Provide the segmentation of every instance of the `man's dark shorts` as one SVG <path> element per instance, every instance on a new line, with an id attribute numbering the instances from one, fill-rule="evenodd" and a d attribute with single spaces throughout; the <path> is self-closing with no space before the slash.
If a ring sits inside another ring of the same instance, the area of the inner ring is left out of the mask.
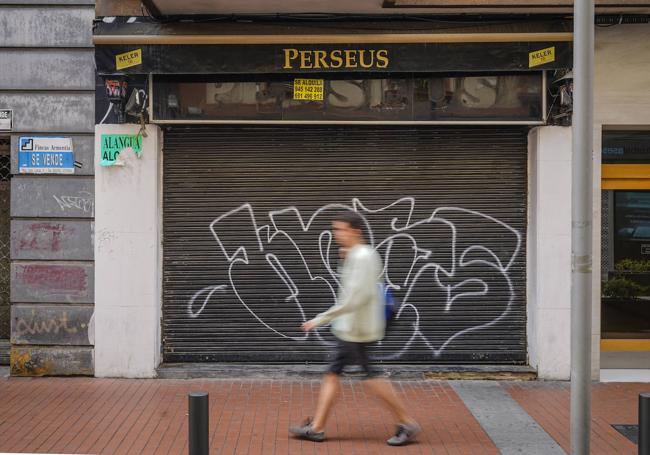
<path id="1" fill-rule="evenodd" d="M 362 369 L 363 377 L 365 379 L 376 377 L 380 374 L 370 366 L 368 350 L 372 343 L 361 343 L 349 342 L 341 340 L 337 340 L 337 344 L 334 353 L 333 359 L 328 368 L 328 372 L 338 375 L 342 374 L 345 367 L 357 365 Z"/>

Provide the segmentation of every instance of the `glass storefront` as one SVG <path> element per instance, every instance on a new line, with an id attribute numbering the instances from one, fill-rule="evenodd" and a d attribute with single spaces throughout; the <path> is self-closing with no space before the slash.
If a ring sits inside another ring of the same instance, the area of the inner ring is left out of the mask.
<path id="1" fill-rule="evenodd" d="M 357 79 L 311 76 L 281 77 L 269 75 L 265 81 L 245 80 L 241 77 L 185 77 L 181 80 L 174 76 L 153 76 L 154 121 L 176 120 L 193 121 L 247 120 L 262 121 L 387 121 L 391 122 L 436 121 L 498 121 L 541 122 L 543 118 L 543 73 L 537 73 L 435 77 L 399 75 L 387 78 L 385 74 L 374 78 L 366 74 Z"/>
<path id="2" fill-rule="evenodd" d="M 620 178 L 615 185 L 607 185 L 608 189 L 603 192 L 603 230 L 605 234 L 602 239 L 603 266 L 604 270 L 602 288 L 601 324 L 602 339 L 650 339 L 650 179 L 642 177 L 645 167 L 650 166 L 650 131 L 604 131 L 602 143 L 602 158 L 603 166 L 609 166 L 608 170 L 616 170 L 615 175 L 624 177 L 628 175 L 634 178 Z"/>

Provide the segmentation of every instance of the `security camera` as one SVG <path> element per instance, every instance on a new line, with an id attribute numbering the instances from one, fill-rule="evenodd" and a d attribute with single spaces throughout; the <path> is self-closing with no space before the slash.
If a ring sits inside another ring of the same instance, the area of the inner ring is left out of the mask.
<path id="1" fill-rule="evenodd" d="M 146 102 L 147 96 L 145 91 L 141 89 L 134 89 L 131 94 L 126 104 L 125 109 L 126 114 L 132 116 L 137 117 L 142 114 L 146 107 Z"/>

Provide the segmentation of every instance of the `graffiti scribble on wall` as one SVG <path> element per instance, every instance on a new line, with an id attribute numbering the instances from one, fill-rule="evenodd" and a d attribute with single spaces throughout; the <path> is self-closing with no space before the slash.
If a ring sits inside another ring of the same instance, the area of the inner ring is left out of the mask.
<path id="1" fill-rule="evenodd" d="M 511 276 L 511 268 L 522 246 L 522 235 L 504 222 L 476 211 L 455 207 L 438 207 L 425 219 L 413 219 L 415 198 L 405 197 L 383 208 L 371 210 L 355 197 L 350 205 L 330 204 L 320 207 L 307 218 L 295 206 L 268 212 L 268 223 L 257 224 L 253 205 L 245 204 L 216 218 L 209 227 L 228 267 L 228 283 L 215 283 L 197 291 L 189 301 L 187 309 L 190 318 L 200 318 L 207 307 L 218 305 L 221 298 L 235 298 L 259 324 L 281 337 L 298 342 L 330 343 L 331 335 L 323 328 L 313 333 L 301 333 L 299 325 L 335 303 L 339 276 L 337 271 L 338 249 L 329 228 L 333 215 L 342 210 L 354 210 L 364 218 L 366 239 L 381 255 L 384 266 L 384 279 L 401 304 L 395 325 L 401 327 L 382 341 L 377 357 L 387 360 L 400 358 L 417 339 L 422 341 L 434 356 L 438 356 L 460 336 L 496 325 L 510 312 L 515 295 Z M 493 307 L 498 302 L 500 314 L 496 317 L 490 311 L 483 317 L 479 307 L 487 298 Z M 279 310 L 269 314 L 269 300 L 273 300 Z M 269 289 L 259 289 L 262 282 Z M 487 234 L 475 236 L 477 230 Z"/>

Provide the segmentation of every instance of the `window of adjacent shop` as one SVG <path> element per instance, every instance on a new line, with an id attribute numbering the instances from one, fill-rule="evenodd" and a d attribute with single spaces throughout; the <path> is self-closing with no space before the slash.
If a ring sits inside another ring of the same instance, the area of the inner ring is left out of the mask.
<path id="1" fill-rule="evenodd" d="M 545 120 L 544 72 L 512 74 L 432 75 L 384 74 L 372 76 L 367 74 L 338 77 L 332 75 L 258 76 L 254 79 L 238 76 L 153 76 L 153 122 L 164 123 L 275 122 L 388 122 L 393 123 L 450 122 L 485 122 L 539 124 Z"/>
<path id="2" fill-rule="evenodd" d="M 616 264 L 624 260 L 643 261 L 650 261 L 650 191 L 614 191 L 614 260 Z"/>
<path id="3" fill-rule="evenodd" d="M 602 139 L 602 259 L 603 278 L 602 289 L 602 338 L 607 339 L 650 339 L 650 130 L 605 130 Z M 604 344 L 606 352 L 612 346 Z"/>

